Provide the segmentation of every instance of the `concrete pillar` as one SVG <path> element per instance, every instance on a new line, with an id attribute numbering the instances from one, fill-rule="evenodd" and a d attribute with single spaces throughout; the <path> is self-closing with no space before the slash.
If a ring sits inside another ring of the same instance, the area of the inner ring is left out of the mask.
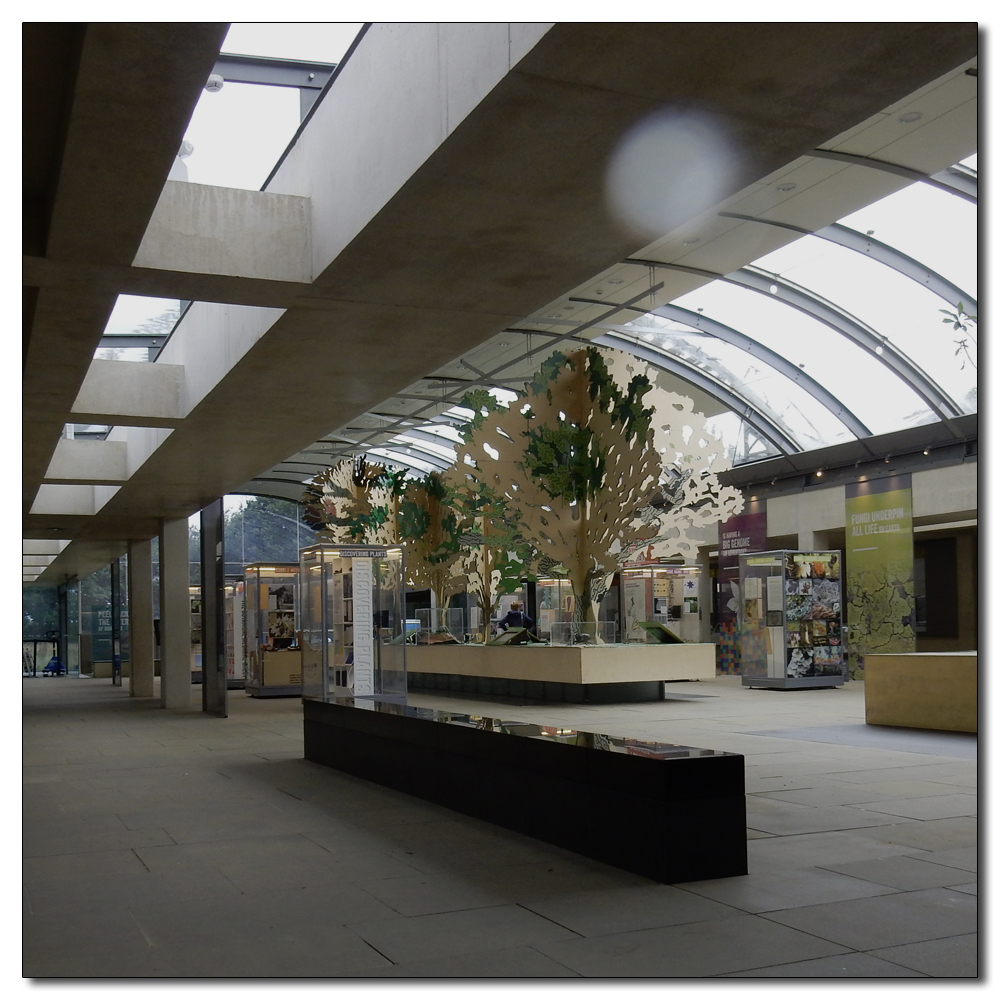
<path id="1" fill-rule="evenodd" d="M 152 560 L 152 540 L 129 543 L 127 564 L 128 570 L 128 611 L 130 646 L 130 658 L 129 695 L 137 697 L 152 697 L 154 693 L 154 657 L 155 651 L 153 621 Z"/>
<path id="2" fill-rule="evenodd" d="M 170 709 L 191 709 L 191 648 L 190 623 L 188 521 L 183 519 L 162 520 L 159 539 L 161 671 L 161 706 Z"/>

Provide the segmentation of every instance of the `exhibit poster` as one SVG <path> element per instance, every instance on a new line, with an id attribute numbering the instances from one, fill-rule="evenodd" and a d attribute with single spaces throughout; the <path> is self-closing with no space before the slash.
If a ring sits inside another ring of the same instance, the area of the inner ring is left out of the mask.
<path id="1" fill-rule="evenodd" d="M 735 622 L 739 605 L 739 577 L 740 555 L 765 550 L 767 545 L 767 516 L 761 500 L 747 503 L 749 512 L 733 516 L 719 525 L 719 560 L 718 564 L 719 604 L 719 622 Z"/>
<path id="2" fill-rule="evenodd" d="M 915 611 L 911 477 L 905 475 L 846 485 L 846 585 L 845 598 L 850 641 L 848 648 L 850 677 L 863 677 L 865 654 L 914 652 L 916 643 L 913 624 Z"/>
<path id="3" fill-rule="evenodd" d="M 719 552 L 717 586 L 718 638 L 718 669 L 723 674 L 741 674 L 739 647 L 737 636 L 737 619 L 740 606 L 739 581 L 740 554 L 763 551 L 767 548 L 767 515 L 764 501 L 748 501 L 744 513 L 732 516 L 719 524 Z"/>

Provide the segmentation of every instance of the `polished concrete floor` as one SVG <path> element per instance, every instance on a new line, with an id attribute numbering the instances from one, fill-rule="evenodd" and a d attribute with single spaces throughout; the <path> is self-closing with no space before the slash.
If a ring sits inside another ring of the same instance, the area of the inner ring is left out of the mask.
<path id="1" fill-rule="evenodd" d="M 300 701 L 260 700 L 230 691 L 228 719 L 160 709 L 154 700 L 134 699 L 105 679 L 24 678 L 24 977 L 376 977 L 965 978 L 977 976 L 977 765 L 975 736 L 865 727 L 863 684 L 816 691 L 743 690 L 737 677 L 667 685 L 669 701 L 640 705 L 579 706 L 499 703 L 435 695 L 412 695 L 413 703 L 743 753 L 746 758 L 749 870 L 744 877 L 665 886 L 303 760 Z"/>

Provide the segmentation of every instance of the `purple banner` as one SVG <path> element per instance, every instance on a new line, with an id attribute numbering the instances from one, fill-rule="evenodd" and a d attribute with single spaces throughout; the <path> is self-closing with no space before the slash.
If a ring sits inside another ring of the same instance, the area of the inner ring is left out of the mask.
<path id="1" fill-rule="evenodd" d="M 719 550 L 718 573 L 719 594 L 718 605 L 720 625 L 735 624 L 737 601 L 732 589 L 732 582 L 738 582 L 740 554 L 767 550 L 767 516 L 761 501 L 748 503 L 748 512 L 733 516 L 719 524 Z"/>

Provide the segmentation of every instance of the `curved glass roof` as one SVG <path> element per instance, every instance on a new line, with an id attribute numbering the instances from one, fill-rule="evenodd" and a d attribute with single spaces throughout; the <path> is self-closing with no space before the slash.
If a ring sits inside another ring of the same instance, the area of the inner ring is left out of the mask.
<path id="1" fill-rule="evenodd" d="M 709 426 L 725 440 L 734 465 L 887 433 L 977 411 L 976 326 L 960 333 L 944 322 L 942 310 L 976 312 L 978 231 L 977 206 L 961 196 L 917 181 L 849 215 L 816 234 L 807 233 L 730 274 L 720 276 L 650 312 L 636 307 L 593 325 L 601 343 L 629 350 L 716 397 L 724 411 L 709 418 Z M 455 453 L 446 439 L 438 446 L 404 431 L 371 453 L 407 464 L 424 465 Z M 529 349 L 539 360 L 551 349 L 546 339 L 536 337 Z M 961 164 L 975 176 L 975 156 Z M 506 373 L 500 367 L 492 373 L 498 382 Z"/>

